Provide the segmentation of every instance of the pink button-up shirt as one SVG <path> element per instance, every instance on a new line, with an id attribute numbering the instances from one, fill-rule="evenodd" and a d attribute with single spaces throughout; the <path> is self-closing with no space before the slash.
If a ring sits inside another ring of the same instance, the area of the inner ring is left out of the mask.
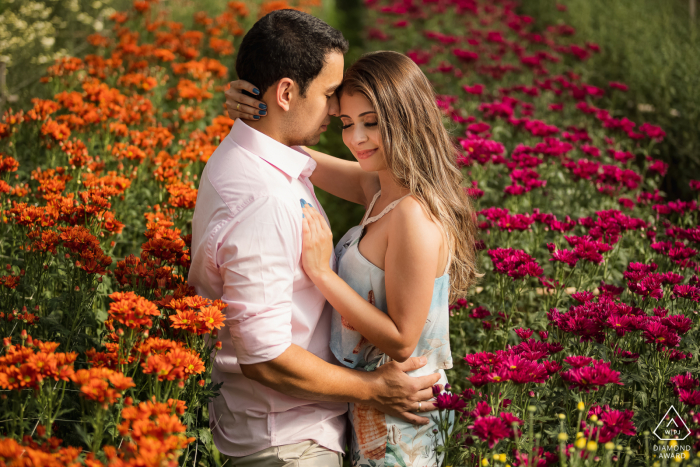
<path id="1" fill-rule="evenodd" d="M 238 118 L 230 132 L 209 159 L 202 173 L 192 224 L 191 266 L 188 279 L 199 295 L 227 302 L 225 326 L 218 334 L 223 346 L 216 356 L 212 376 L 213 382 L 224 382 L 220 390 L 227 410 L 214 411 L 214 404 L 210 404 L 210 424 L 216 446 L 225 455 L 240 457 L 271 447 L 312 440 L 329 449 L 340 452 L 344 449 L 347 404 L 309 401 L 288 396 L 247 378 L 242 374 L 239 363 L 252 364 L 269 361 L 279 356 L 293 343 L 329 362 L 337 363 L 329 348 L 331 307 L 304 271 L 301 263 L 302 229 L 301 197 L 313 205 L 327 218 L 308 179 L 317 163 L 298 147 L 288 147 L 247 125 Z M 335 255 L 331 255 L 331 267 L 335 270 Z"/>

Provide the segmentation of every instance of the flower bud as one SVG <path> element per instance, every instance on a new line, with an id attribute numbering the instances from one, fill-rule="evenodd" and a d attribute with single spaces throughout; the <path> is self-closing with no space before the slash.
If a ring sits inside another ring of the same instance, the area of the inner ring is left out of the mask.
<path id="1" fill-rule="evenodd" d="M 562 432 L 558 434 L 558 440 L 561 441 L 567 441 L 568 439 L 568 434 Z"/>
<path id="2" fill-rule="evenodd" d="M 178 382 L 178 387 L 181 389 L 183 389 L 185 385 L 184 380 L 183 382 L 182 380 Z"/>
<path id="3" fill-rule="evenodd" d="M 578 449 L 584 449 L 586 446 L 586 439 L 582 437 L 580 437 L 575 441 L 574 446 Z"/>
<path id="4" fill-rule="evenodd" d="M 598 448 L 598 443 L 592 440 L 587 443 L 586 447 L 588 451 L 596 451 Z"/>
<path id="5" fill-rule="evenodd" d="M 598 416 L 594 414 L 589 417 L 589 419 L 593 422 L 599 421 L 598 420 Z"/>
<path id="6" fill-rule="evenodd" d="M 23 329 L 20 334 L 20 336 L 22 340 L 26 340 L 27 338 L 27 333 L 26 329 Z"/>
<path id="7" fill-rule="evenodd" d="M 199 380 L 198 383 L 200 387 L 204 387 L 206 385 L 206 381 L 202 379 L 203 380 Z"/>
<path id="8" fill-rule="evenodd" d="M 219 351 L 222 347 L 222 343 L 221 341 L 217 341 L 215 345 L 215 346 Z"/>
<path id="9" fill-rule="evenodd" d="M 566 418 L 565 414 L 558 414 L 558 416 L 560 420 L 564 420 Z"/>
<path id="10" fill-rule="evenodd" d="M 615 448 L 615 444 L 611 442 L 608 442 L 604 444 L 606 450 L 613 450 Z"/>
<path id="11" fill-rule="evenodd" d="M 581 401 L 577 404 L 577 408 L 579 411 L 583 411 L 585 407 L 585 405 L 583 401 Z"/>
<path id="12" fill-rule="evenodd" d="M 488 466 L 489 464 L 488 459 L 484 458 L 483 460 L 482 458 L 481 465 L 484 467 Z"/>

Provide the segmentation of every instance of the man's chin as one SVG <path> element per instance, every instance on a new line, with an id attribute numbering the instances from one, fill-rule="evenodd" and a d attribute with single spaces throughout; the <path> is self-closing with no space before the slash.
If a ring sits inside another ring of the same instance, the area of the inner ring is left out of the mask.
<path id="1" fill-rule="evenodd" d="M 299 146 L 313 146 L 317 145 L 320 141 L 320 135 L 314 135 L 303 139 L 303 142 L 300 143 Z"/>

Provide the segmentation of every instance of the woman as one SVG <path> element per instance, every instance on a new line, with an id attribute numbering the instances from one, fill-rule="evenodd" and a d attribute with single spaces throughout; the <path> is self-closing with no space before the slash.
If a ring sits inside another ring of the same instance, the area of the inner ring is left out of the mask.
<path id="1" fill-rule="evenodd" d="M 331 233 L 321 214 L 301 199 L 304 213 L 302 262 L 306 272 L 334 308 L 330 346 L 338 360 L 349 367 L 370 371 L 392 359 L 402 361 L 412 356 L 428 355 L 428 365 L 414 372 L 414 377 L 440 371 L 442 385 L 447 383 L 444 370 L 452 367 L 448 322 L 448 302 L 464 295 L 476 276 L 475 247 L 476 231 L 469 199 L 461 187 L 462 175 L 455 163 L 455 150 L 443 125 L 430 83 L 416 64 L 401 53 L 381 51 L 365 55 L 348 69 L 338 91 L 344 142 L 359 162 L 353 163 L 307 149 L 318 165 L 310 179 L 313 184 L 334 195 L 364 205 L 367 211 L 360 225 L 350 229 L 337 245 L 338 274 L 329 269 L 329 260 L 333 250 Z M 439 463 L 434 449 L 441 440 L 433 432 L 435 424 L 416 426 L 360 404 L 350 404 L 350 419 L 353 425 L 352 465 L 380 465 L 433 466 Z M 241 81 L 234 83 L 234 89 L 252 89 L 252 85 Z M 257 105 L 240 93 L 236 99 L 243 103 Z M 229 108 L 232 118 L 245 115 Z M 428 411 L 420 415 L 437 415 Z"/>

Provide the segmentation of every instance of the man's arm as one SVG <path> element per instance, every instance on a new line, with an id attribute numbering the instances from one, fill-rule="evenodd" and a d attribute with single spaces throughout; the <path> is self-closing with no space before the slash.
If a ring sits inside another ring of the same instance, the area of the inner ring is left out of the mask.
<path id="1" fill-rule="evenodd" d="M 381 411 L 416 424 L 427 424 L 429 419 L 410 413 L 418 410 L 420 401 L 422 411 L 432 410 L 432 402 L 427 402 L 433 397 L 432 387 L 440 378 L 439 373 L 418 377 L 408 376 L 405 372 L 420 368 L 428 362 L 425 357 L 412 358 L 403 363 L 391 362 L 381 366 L 373 372 L 358 371 L 331 364 L 294 344 L 278 357 L 270 361 L 251 365 L 241 365 L 241 370 L 246 377 L 285 394 L 303 399 L 321 401 L 365 403 L 374 407 Z"/>
<path id="2" fill-rule="evenodd" d="M 222 300 L 229 305 L 225 310 L 226 321 L 241 370 L 245 376 L 283 393 L 311 400 L 354 401 L 370 404 L 378 409 L 413 422 L 421 418 L 405 412 L 418 409 L 418 401 L 427 401 L 433 395 L 429 388 L 439 380 L 439 373 L 414 379 L 404 373 L 420 366 L 414 361 L 400 365 L 393 361 L 370 373 L 355 371 L 329 363 L 292 343 L 292 296 L 295 271 L 301 252 L 301 210 L 294 201 L 266 195 L 253 201 L 236 215 L 235 220 L 222 227 L 215 240 L 217 245 L 216 258 L 224 284 Z"/>

